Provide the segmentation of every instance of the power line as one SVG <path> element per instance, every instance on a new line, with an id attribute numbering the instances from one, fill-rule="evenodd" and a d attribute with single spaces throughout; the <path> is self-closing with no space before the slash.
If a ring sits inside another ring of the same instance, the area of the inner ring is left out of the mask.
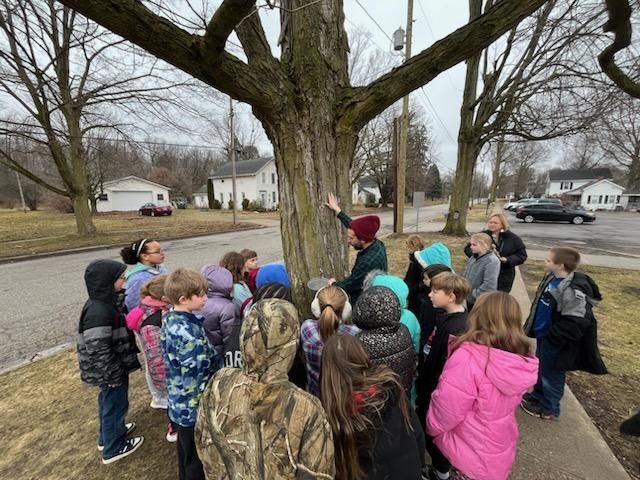
<path id="1" fill-rule="evenodd" d="M 426 101 L 429 105 L 434 115 L 440 124 L 451 141 L 455 143 L 456 141 L 455 139 L 449 131 L 448 129 L 437 113 L 435 108 L 431 102 L 427 95 L 424 91 L 424 87 L 420 87 L 419 91 L 424 97 Z"/>
<path id="2" fill-rule="evenodd" d="M 393 43 L 393 40 L 380 25 L 375 19 L 362 4 L 360 0 L 356 0 L 357 3 L 362 9 L 365 13 L 374 23 L 378 28 L 389 40 L 389 41 Z"/>

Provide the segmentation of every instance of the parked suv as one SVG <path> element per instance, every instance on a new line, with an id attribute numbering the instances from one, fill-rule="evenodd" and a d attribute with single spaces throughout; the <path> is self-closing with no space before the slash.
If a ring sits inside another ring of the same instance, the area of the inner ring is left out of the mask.
<path id="1" fill-rule="evenodd" d="M 537 204 L 551 204 L 562 205 L 561 200 L 556 198 L 530 198 L 528 199 L 523 199 L 505 205 L 504 209 L 511 211 L 517 211 L 518 208 L 522 206 Z"/>

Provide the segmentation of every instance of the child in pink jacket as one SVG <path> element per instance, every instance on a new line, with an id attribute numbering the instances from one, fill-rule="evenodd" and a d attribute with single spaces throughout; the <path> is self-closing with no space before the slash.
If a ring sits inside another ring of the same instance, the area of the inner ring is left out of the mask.
<path id="1" fill-rule="evenodd" d="M 451 344 L 452 352 L 433 395 L 427 417 L 427 428 L 435 443 L 453 466 L 452 478 L 469 478 L 475 480 L 507 480 L 515 458 L 519 432 L 514 412 L 524 394 L 537 382 L 538 360 L 530 351 L 530 345 L 522 330 L 521 323 L 521 311 L 516 300 L 505 292 L 492 292 L 480 295 L 468 319 L 468 331 Z"/>

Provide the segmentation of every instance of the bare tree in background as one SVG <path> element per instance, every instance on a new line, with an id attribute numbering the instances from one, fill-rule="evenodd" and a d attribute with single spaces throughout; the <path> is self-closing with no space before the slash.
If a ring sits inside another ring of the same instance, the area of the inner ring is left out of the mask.
<path id="1" fill-rule="evenodd" d="M 640 112 L 638 101 L 630 97 L 620 96 L 615 106 L 600 119 L 600 126 L 596 128 L 597 141 L 609 160 L 623 168 L 626 180 L 625 186 L 630 193 L 640 193 Z"/>
<path id="2" fill-rule="evenodd" d="M 448 217 L 444 233 L 466 235 L 466 215 L 477 158 L 484 145 L 496 138 L 506 135 L 528 141 L 546 140 L 573 133 L 582 129 L 599 113 L 598 67 L 590 56 L 589 48 L 596 34 L 602 13 L 582 5 L 576 0 L 551 0 L 533 16 L 514 29 L 503 39 L 482 54 L 477 54 L 468 60 L 458 140 L 458 155 L 455 184 L 449 210 L 457 213 Z M 482 10 L 482 0 L 471 0 L 471 19 L 479 17 Z M 500 172 L 496 171 L 493 176 L 498 177 Z"/>
<path id="3" fill-rule="evenodd" d="M 138 53 L 134 56 L 128 54 L 131 50 L 122 40 L 68 8 L 52 0 L 0 0 L 0 91 L 13 107 L 0 121 L 0 132 L 10 137 L 19 137 L 46 148 L 61 180 L 61 184 L 55 184 L 30 169 L 11 151 L 0 150 L 0 161 L 48 190 L 70 198 L 73 204 L 78 234 L 90 235 L 96 232 L 90 212 L 91 183 L 85 138 L 97 130 L 118 131 L 123 125 L 116 120 L 114 112 L 118 107 L 133 106 L 138 107 L 144 102 L 163 102 L 168 100 L 170 83 L 155 74 L 158 62 Z"/>

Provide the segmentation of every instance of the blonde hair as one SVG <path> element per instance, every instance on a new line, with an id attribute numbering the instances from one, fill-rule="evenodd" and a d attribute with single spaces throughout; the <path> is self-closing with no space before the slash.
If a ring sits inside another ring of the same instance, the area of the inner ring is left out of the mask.
<path id="1" fill-rule="evenodd" d="M 531 345 L 522 328 L 522 313 L 519 305 L 515 298 L 504 292 L 496 291 L 481 293 L 467 319 L 467 331 L 456 340 L 456 347 L 465 342 L 469 341 L 524 356 L 531 356 Z"/>
<path id="2" fill-rule="evenodd" d="M 319 329 L 321 338 L 324 343 L 327 339 L 337 331 L 340 324 L 340 318 L 347 299 L 343 291 L 335 285 L 330 286 L 322 289 L 318 294 L 318 300 L 321 312 L 318 322 Z"/>
<path id="3" fill-rule="evenodd" d="M 164 295 L 165 295 L 164 291 L 165 285 L 168 275 L 163 274 L 161 275 L 156 275 L 150 280 L 143 284 L 140 290 L 140 296 L 145 297 L 149 296 L 155 299 L 161 300 Z"/>
<path id="4" fill-rule="evenodd" d="M 488 218 L 489 221 L 492 218 L 498 218 L 502 225 L 502 229 L 506 231 L 510 229 L 510 224 L 508 220 L 506 215 L 503 213 L 498 212 L 491 214 Z"/>
<path id="5" fill-rule="evenodd" d="M 188 299 L 196 295 L 203 295 L 207 292 L 208 284 L 206 278 L 196 271 L 184 268 L 178 268 L 168 275 L 164 287 L 164 293 L 170 303 L 175 305 L 179 304 L 179 300 L 182 296 Z"/>
<path id="6" fill-rule="evenodd" d="M 416 235 L 412 235 L 408 237 L 406 241 L 406 245 L 411 253 L 424 249 L 425 245 L 426 245 L 424 241 L 420 236 Z"/>
<path id="7" fill-rule="evenodd" d="M 471 240 L 473 240 L 483 245 L 487 251 L 490 251 L 493 247 L 493 242 L 492 237 L 485 233 L 476 233 L 470 236 Z"/>
<path id="8" fill-rule="evenodd" d="M 462 304 L 471 291 L 471 284 L 467 279 L 459 275 L 449 272 L 442 272 L 431 278 L 431 290 L 443 290 L 447 295 L 454 294 L 456 298 L 456 304 Z"/>

